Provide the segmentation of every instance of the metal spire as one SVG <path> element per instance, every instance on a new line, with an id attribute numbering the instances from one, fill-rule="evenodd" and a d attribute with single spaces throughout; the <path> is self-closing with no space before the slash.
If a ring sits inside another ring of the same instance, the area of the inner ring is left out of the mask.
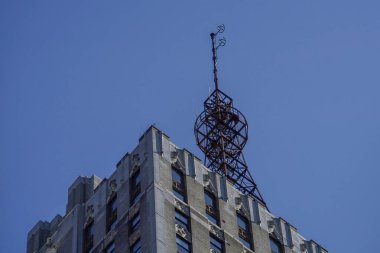
<path id="1" fill-rule="evenodd" d="M 219 47 L 223 47 L 226 43 L 226 39 L 224 37 L 218 40 L 218 44 L 216 47 L 216 39 L 217 35 L 224 32 L 225 28 L 225 27 L 223 24 L 218 26 L 218 30 L 216 33 L 212 33 L 210 34 L 212 42 L 212 52 L 213 58 L 212 56 L 214 68 L 213 69 L 214 76 L 215 90 L 218 90 L 219 88 L 218 76 L 217 63 L 217 50 Z"/>
<path id="2" fill-rule="evenodd" d="M 244 193 L 252 196 L 261 203 L 266 206 L 265 202 L 256 185 L 245 161 L 242 151 L 248 139 L 248 125 L 244 116 L 240 111 L 233 107 L 233 100 L 219 89 L 219 85 L 217 63 L 217 50 L 226 44 L 226 38 L 217 39 L 217 35 L 224 32 L 225 28 L 224 25 L 220 25 L 217 32 L 210 34 L 212 42 L 212 53 L 215 90 L 204 102 L 204 111 L 197 117 L 194 130 L 197 145 L 205 153 L 205 166 L 225 177 L 239 190 Z"/>

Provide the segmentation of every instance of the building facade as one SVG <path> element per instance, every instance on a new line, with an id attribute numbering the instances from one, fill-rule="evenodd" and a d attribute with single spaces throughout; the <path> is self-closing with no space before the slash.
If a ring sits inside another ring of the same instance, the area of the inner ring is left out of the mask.
<path id="1" fill-rule="evenodd" d="M 201 160 L 185 149 L 181 149 L 174 144 L 167 135 L 152 125 L 139 140 L 139 144 L 131 153 L 127 153 L 117 164 L 116 169 L 109 178 L 101 179 L 95 176 L 89 177 L 79 177 L 69 188 L 66 212 L 64 216 L 57 215 L 51 222 L 40 221 L 28 232 L 27 245 L 27 253 L 170 253 L 249 253 L 253 252 L 260 253 L 328 253 L 325 249 L 313 240 L 307 240 L 299 234 L 296 228 L 283 219 L 273 215 L 257 200 L 240 192 L 227 180 L 216 172 L 212 172 L 202 164 Z"/>

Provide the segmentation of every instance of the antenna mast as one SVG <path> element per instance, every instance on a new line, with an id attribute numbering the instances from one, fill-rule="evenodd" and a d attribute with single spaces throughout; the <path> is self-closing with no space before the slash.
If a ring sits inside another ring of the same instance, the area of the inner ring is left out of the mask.
<path id="1" fill-rule="evenodd" d="M 253 197 L 265 206 L 266 204 L 256 185 L 245 161 L 242 151 L 248 139 L 248 125 L 244 116 L 240 111 L 233 107 L 233 100 L 219 89 L 219 85 L 217 63 L 217 51 L 219 47 L 223 47 L 226 43 L 226 38 L 217 39 L 218 34 L 224 33 L 225 25 L 219 25 L 216 33 L 211 33 L 213 69 L 215 89 L 204 102 L 204 110 L 198 117 L 195 122 L 194 131 L 197 145 L 204 152 L 205 156 L 204 164 L 210 169 L 222 175 L 234 185 L 240 191 Z"/>
<path id="2" fill-rule="evenodd" d="M 223 47 L 226 43 L 226 39 L 224 37 L 218 40 L 218 44 L 216 47 L 216 36 L 219 34 L 224 32 L 225 28 L 225 26 L 224 25 L 220 25 L 218 26 L 218 30 L 216 33 L 212 33 L 210 34 L 212 42 L 212 52 L 213 58 L 212 56 L 213 61 L 213 65 L 214 69 L 213 70 L 214 76 L 215 90 L 218 90 L 219 88 L 218 76 L 217 63 L 217 50 L 219 47 Z"/>

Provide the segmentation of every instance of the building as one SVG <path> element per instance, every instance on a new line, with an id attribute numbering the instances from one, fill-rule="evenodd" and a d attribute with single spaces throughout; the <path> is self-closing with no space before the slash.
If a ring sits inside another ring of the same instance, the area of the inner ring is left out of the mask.
<path id="1" fill-rule="evenodd" d="M 182 253 L 186 252 L 201 253 L 248 253 L 252 252 L 259 253 L 328 253 L 325 249 L 313 240 L 307 240 L 286 220 L 271 214 L 263 204 L 250 195 L 244 194 L 217 172 L 213 172 L 204 166 L 200 159 L 187 150 L 177 147 L 166 134 L 151 125 L 139 140 L 139 144 L 131 153 L 127 153 L 116 165 L 116 169 L 109 178 L 101 179 L 95 176 L 89 177 L 80 177 L 69 187 L 66 213 L 63 217 L 58 215 L 50 222 L 40 221 L 29 231 L 27 242 L 27 253 L 157 253 Z"/>
<path id="2" fill-rule="evenodd" d="M 66 213 L 63 217 L 58 215 L 50 222 L 38 222 L 28 234 L 27 253 L 194 253 L 328 253 L 325 249 L 312 240 L 307 240 L 298 233 L 296 228 L 283 219 L 271 214 L 246 164 L 242 150 L 248 139 L 248 124 L 243 114 L 233 106 L 233 100 L 219 89 L 217 62 L 217 49 L 225 45 L 226 39 L 217 39 L 218 35 L 224 32 L 225 26 L 221 25 L 216 33 L 211 33 L 215 89 L 204 102 L 204 110 L 197 118 L 194 128 L 197 146 L 205 153 L 205 163 L 185 149 L 179 148 L 160 130 L 152 126 L 140 137 L 138 145 L 131 153 L 127 153 L 117 164 L 115 172 L 107 179 L 101 179 L 95 176 L 89 177 L 80 177 L 69 187 Z"/>

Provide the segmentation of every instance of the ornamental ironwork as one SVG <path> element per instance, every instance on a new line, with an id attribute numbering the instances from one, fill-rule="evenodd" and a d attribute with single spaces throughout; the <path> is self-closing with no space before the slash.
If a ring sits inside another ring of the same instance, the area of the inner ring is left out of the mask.
<path id="1" fill-rule="evenodd" d="M 225 28 L 224 25 L 219 25 L 216 33 L 211 33 L 213 69 L 215 89 L 211 94 L 204 102 L 204 111 L 197 117 L 194 128 L 196 143 L 205 155 L 204 163 L 206 167 L 224 176 L 239 190 L 254 197 L 266 206 L 266 204 L 249 170 L 243 155 L 242 151 L 248 139 L 248 124 L 246 119 L 242 113 L 234 107 L 232 98 L 227 95 L 219 89 L 218 71 L 217 64 L 217 54 L 218 48 L 223 47 L 226 43 L 226 38 L 218 38 L 220 34 L 224 32 Z"/>

